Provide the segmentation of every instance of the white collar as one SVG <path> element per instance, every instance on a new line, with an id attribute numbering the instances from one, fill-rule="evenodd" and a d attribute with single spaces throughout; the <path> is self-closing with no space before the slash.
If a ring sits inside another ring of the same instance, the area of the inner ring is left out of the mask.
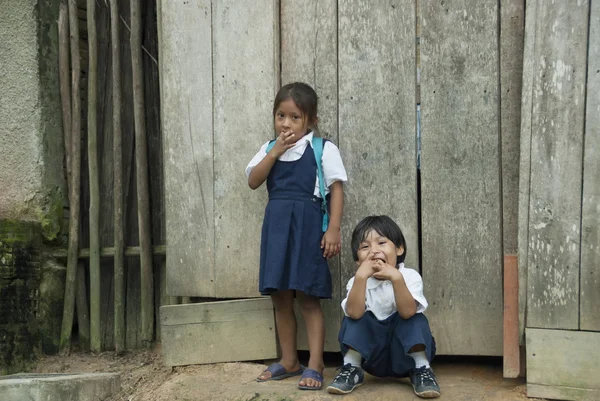
<path id="1" fill-rule="evenodd" d="M 304 146 L 307 141 L 310 143 L 312 141 L 313 135 L 313 131 L 310 131 L 309 133 L 305 135 L 294 144 L 294 147 Z"/>
<path id="2" fill-rule="evenodd" d="M 370 277 L 367 281 L 367 289 L 373 289 L 381 285 L 386 282 L 389 282 L 389 280 L 381 280 L 374 277 Z M 402 271 L 405 267 L 404 268 L 404 263 L 401 263 L 397 266 L 399 271 Z"/>

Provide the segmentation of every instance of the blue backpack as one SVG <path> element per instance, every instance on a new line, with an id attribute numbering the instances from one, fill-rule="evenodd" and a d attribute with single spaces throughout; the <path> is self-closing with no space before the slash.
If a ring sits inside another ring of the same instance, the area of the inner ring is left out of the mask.
<path id="1" fill-rule="evenodd" d="M 322 167 L 322 155 L 323 153 L 324 141 L 322 137 L 313 137 L 311 141 L 311 146 L 314 152 L 317 168 L 317 174 L 319 181 L 319 192 L 321 196 L 321 208 L 323 216 L 322 225 L 322 231 L 326 233 L 327 227 L 328 228 L 329 216 L 326 197 L 325 194 L 325 188 L 323 172 Z M 272 148 L 275 144 L 274 140 L 269 143 L 266 149 L 267 154 Z"/>

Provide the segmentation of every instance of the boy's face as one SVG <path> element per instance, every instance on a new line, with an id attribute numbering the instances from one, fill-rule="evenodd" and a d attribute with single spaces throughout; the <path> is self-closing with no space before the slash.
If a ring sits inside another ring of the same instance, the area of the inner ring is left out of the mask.
<path id="1" fill-rule="evenodd" d="M 357 264 L 360 266 L 365 260 L 372 259 L 379 259 L 388 264 L 396 267 L 397 256 L 404 254 L 404 249 L 401 245 L 399 248 L 389 239 L 373 230 L 370 230 L 367 234 L 363 241 L 360 244 L 357 252 L 358 260 Z"/>

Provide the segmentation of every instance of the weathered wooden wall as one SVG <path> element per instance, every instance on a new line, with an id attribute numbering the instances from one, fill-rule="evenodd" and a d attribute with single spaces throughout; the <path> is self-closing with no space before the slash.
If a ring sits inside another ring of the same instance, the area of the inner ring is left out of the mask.
<path id="1" fill-rule="evenodd" d="M 264 0 L 259 3 L 208 1 L 200 4 L 161 2 L 163 49 L 162 62 L 165 143 L 164 154 L 168 161 L 166 175 L 168 219 L 167 292 L 171 295 L 200 296 L 224 298 L 259 296 L 257 288 L 260 228 L 266 199 L 264 191 L 260 190 L 255 194 L 248 189 L 243 169 L 262 143 L 272 138 L 272 100 L 279 85 L 279 6 L 275 0 Z"/>
<path id="2" fill-rule="evenodd" d="M 521 195 L 519 203 L 519 251 L 527 254 L 519 260 L 527 275 L 526 290 L 527 306 L 525 323 L 526 328 L 528 396 L 573 400 L 597 399 L 600 392 L 598 385 L 600 378 L 594 368 L 598 358 L 596 350 L 600 340 L 599 310 L 600 306 L 600 281 L 597 277 L 600 270 L 600 237 L 598 233 L 600 221 L 598 140 L 600 131 L 600 52 L 596 43 L 600 30 L 600 2 L 595 1 L 557 2 L 527 1 L 527 10 L 523 94 L 521 150 Z"/>
<path id="3" fill-rule="evenodd" d="M 498 1 L 488 0 L 476 4 L 468 1 L 450 2 L 422 2 L 421 67 L 422 187 L 422 261 L 426 295 L 431 305 L 429 316 L 442 354 L 502 355 L 502 250 L 499 134 L 498 19 Z"/>
<path id="4" fill-rule="evenodd" d="M 505 57 L 518 59 L 503 60 L 506 91 L 504 131 L 500 132 L 500 52 L 498 38 L 498 2 L 463 2 L 451 5 L 423 3 L 422 27 L 423 139 L 422 212 L 423 260 L 419 260 L 419 227 L 416 130 L 416 34 L 416 3 L 412 0 L 361 1 L 267 0 L 249 10 L 244 3 L 203 2 L 200 8 L 184 3 L 161 2 L 161 66 L 168 243 L 167 290 L 170 295 L 221 297 L 256 297 L 260 222 L 266 201 L 264 190 L 249 191 L 242 169 L 261 144 L 272 136 L 271 103 L 278 86 L 298 79 L 314 86 L 320 98 L 320 133 L 339 145 L 350 179 L 345 188 L 342 256 L 329 261 L 334 281 L 333 300 L 324 302 L 327 325 L 326 350 L 337 350 L 337 333 L 346 283 L 356 270 L 348 244 L 353 226 L 368 214 L 388 214 L 401 225 L 408 243 L 407 266 L 423 271 L 430 308 L 429 312 L 442 354 L 500 355 L 502 351 L 502 204 L 501 179 L 504 168 L 506 210 L 516 203 L 519 109 L 520 52 L 509 45 L 522 35 L 522 7 L 508 7 L 505 28 Z M 505 251 L 514 253 L 516 246 L 516 210 L 505 217 Z M 302 349 L 306 344 L 301 321 L 299 340 Z"/>

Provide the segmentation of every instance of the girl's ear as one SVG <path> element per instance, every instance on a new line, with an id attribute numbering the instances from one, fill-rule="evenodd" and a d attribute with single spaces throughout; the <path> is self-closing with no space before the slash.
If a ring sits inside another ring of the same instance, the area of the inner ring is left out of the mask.
<path id="1" fill-rule="evenodd" d="M 403 246 L 401 244 L 398 248 L 397 246 L 397 256 L 400 256 L 404 254 L 404 250 L 405 251 Z"/>
<path id="2" fill-rule="evenodd" d="M 310 122 L 309 127 L 310 129 L 315 130 L 317 129 L 318 123 L 318 117 L 316 117 Z"/>

